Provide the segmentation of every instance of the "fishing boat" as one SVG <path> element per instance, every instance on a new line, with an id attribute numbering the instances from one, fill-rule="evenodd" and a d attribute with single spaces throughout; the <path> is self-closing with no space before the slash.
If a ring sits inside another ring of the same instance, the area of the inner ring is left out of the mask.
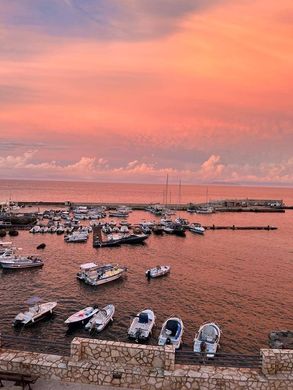
<path id="1" fill-rule="evenodd" d="M 181 344 L 184 328 L 183 323 L 181 319 L 177 317 L 170 317 L 170 318 L 166 320 L 162 327 L 159 338 L 158 345 L 174 345 L 176 349 L 179 349 Z"/>
<path id="2" fill-rule="evenodd" d="M 115 306 L 111 304 L 110 304 L 98 310 L 98 311 L 89 321 L 85 326 L 85 330 L 86 329 L 90 331 L 101 332 L 107 325 L 110 321 L 113 321 L 113 317 L 115 312 Z"/>
<path id="3" fill-rule="evenodd" d="M 170 272 L 170 268 L 172 268 L 168 265 L 159 265 L 153 268 L 148 269 L 145 273 L 147 278 L 155 278 L 160 277 L 166 275 Z"/>
<path id="4" fill-rule="evenodd" d="M 218 325 L 214 323 L 206 323 L 200 326 L 198 333 L 195 335 L 194 342 L 194 346 L 193 348 L 194 352 L 205 353 L 207 357 L 214 357 L 217 350 L 221 335 L 221 331 Z"/>
<path id="5" fill-rule="evenodd" d="M 26 325 L 30 325 L 36 322 L 45 318 L 53 313 L 53 311 L 57 305 L 57 302 L 50 302 L 46 303 L 37 303 L 32 306 L 29 307 L 28 311 L 22 312 L 17 315 L 14 320 L 13 325 L 16 326 Z"/>
<path id="6" fill-rule="evenodd" d="M 200 226 L 202 225 L 198 223 L 192 223 L 191 225 L 190 223 L 189 230 L 193 233 L 194 233 L 198 234 L 203 235 L 205 231 L 204 227 Z"/>
<path id="7" fill-rule="evenodd" d="M 155 323 L 155 316 L 153 311 L 149 309 L 145 309 L 137 314 L 134 318 L 128 330 L 128 336 L 129 338 L 137 341 L 138 342 L 142 342 L 147 341 L 150 336 L 153 327 Z"/>
<path id="8" fill-rule="evenodd" d="M 89 284 L 93 286 L 97 286 L 103 284 L 111 282 L 118 279 L 122 277 L 123 275 L 127 270 L 127 268 L 116 265 L 111 264 L 106 267 L 97 269 L 95 272 L 88 272 L 83 280 L 87 284 Z"/>
<path id="9" fill-rule="evenodd" d="M 96 307 L 87 307 L 73 314 L 65 320 L 65 324 L 66 324 L 70 327 L 72 327 L 84 325 L 100 310 Z"/>

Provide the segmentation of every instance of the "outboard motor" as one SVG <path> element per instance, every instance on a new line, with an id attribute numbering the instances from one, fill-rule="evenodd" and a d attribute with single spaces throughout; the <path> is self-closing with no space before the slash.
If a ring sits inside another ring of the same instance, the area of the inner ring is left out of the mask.
<path id="1" fill-rule="evenodd" d="M 147 272 L 147 275 L 146 275 L 149 281 L 151 278 L 151 272 L 149 269 Z"/>

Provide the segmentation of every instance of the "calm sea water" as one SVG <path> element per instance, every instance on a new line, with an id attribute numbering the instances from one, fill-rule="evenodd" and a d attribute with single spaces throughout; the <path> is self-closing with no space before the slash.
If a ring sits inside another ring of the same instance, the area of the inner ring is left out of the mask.
<path id="1" fill-rule="evenodd" d="M 33 327 L 22 330 L 22 336 L 70 342 L 73 336 L 88 336 L 82 329 L 68 336 L 64 320 L 72 313 L 87 305 L 96 303 L 102 306 L 112 302 L 116 307 L 115 319 L 112 325 L 100 334 L 98 338 L 126 341 L 130 317 L 143 308 L 151 307 L 156 315 L 156 328 L 150 343 L 156 344 L 161 324 L 168 316 L 176 314 L 181 317 L 185 325 L 184 348 L 191 348 L 195 331 L 203 321 L 216 321 L 222 328 L 221 351 L 226 352 L 256 352 L 267 345 L 267 335 L 272 329 L 293 329 L 293 296 L 292 291 L 293 269 L 293 210 L 282 214 L 225 213 L 191 216 L 184 213 L 180 215 L 203 224 L 274 225 L 279 229 L 275 231 L 207 231 L 203 237 L 187 233 L 186 238 L 167 236 L 150 236 L 145 245 L 96 249 L 92 248 L 92 238 L 85 244 L 64 244 L 63 236 L 49 235 L 33 235 L 23 231 L 12 240 L 16 246 L 23 248 L 23 253 L 36 253 L 35 247 L 43 241 L 48 245 L 41 254 L 45 262 L 43 269 L 13 272 L 0 272 L 0 331 L 7 334 L 15 334 L 11 324 L 15 315 L 26 306 L 25 301 L 33 295 L 41 296 L 45 301 L 58 300 L 58 306 L 54 317 Z M 0 201 L 12 196 L 13 200 L 92 201 L 151 202 L 162 201 L 164 186 L 152 185 L 71 183 L 11 181 L 0 181 Z M 87 261 L 116 262 L 126 265 L 129 270 L 124 280 L 95 288 L 81 284 L 75 277 L 80 264 Z M 293 189 L 278 188 L 230 187 L 208 186 L 209 199 L 234 198 L 269 198 L 284 199 L 287 204 L 293 204 Z M 159 264 L 171 264 L 172 270 L 169 276 L 148 282 L 144 275 L 145 268 Z M 182 186 L 182 202 L 206 200 L 206 186 Z M 143 218 L 154 220 L 154 216 L 142 211 L 131 213 L 129 220 L 136 223 Z M 175 202 L 178 198 L 178 186 L 170 186 Z"/>

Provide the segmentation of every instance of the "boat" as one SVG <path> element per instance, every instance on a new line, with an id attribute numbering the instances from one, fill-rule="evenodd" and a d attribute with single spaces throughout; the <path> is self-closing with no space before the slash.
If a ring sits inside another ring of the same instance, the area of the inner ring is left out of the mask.
<path id="1" fill-rule="evenodd" d="M 155 278 L 163 276 L 169 273 L 171 267 L 168 265 L 159 265 L 154 268 L 152 268 L 148 269 L 145 273 L 147 278 Z"/>
<path id="2" fill-rule="evenodd" d="M 214 209 L 211 207 L 203 207 L 196 209 L 196 213 L 199 214 L 210 214 L 214 213 Z"/>
<path id="3" fill-rule="evenodd" d="M 113 317 L 115 312 L 115 306 L 111 304 L 110 304 L 98 310 L 98 311 L 89 321 L 85 326 L 85 330 L 86 329 L 90 331 L 101 332 L 107 325 L 110 321 L 113 321 Z"/>
<path id="4" fill-rule="evenodd" d="M 149 309 L 145 309 L 137 314 L 134 318 L 128 330 L 128 336 L 129 338 L 137 341 L 138 342 L 142 342 L 147 341 L 150 336 L 153 327 L 155 323 L 155 316 L 153 311 Z"/>
<path id="5" fill-rule="evenodd" d="M 207 357 L 214 357 L 217 350 L 221 335 L 221 331 L 218 325 L 214 323 L 204 323 L 199 329 L 198 333 L 195 335 L 193 351 L 200 353 L 205 353 Z"/>
<path id="6" fill-rule="evenodd" d="M 73 314 L 69 317 L 66 319 L 64 323 L 71 327 L 84 325 L 100 310 L 96 307 L 87 307 Z"/>
<path id="7" fill-rule="evenodd" d="M 26 325 L 30 325 L 36 322 L 45 318 L 53 313 L 53 311 L 57 305 L 57 302 L 48 302 L 42 304 L 38 303 L 34 304 L 35 305 L 29 307 L 28 311 L 22 312 L 17 315 L 14 320 L 13 325 L 16 326 Z"/>
<path id="8" fill-rule="evenodd" d="M 33 256 L 19 256 L 15 255 L 13 252 L 6 255 L 4 255 L 0 256 L 0 266 L 4 269 L 23 269 L 30 268 L 41 267 L 45 264 L 43 262 L 40 258 Z"/>
<path id="9" fill-rule="evenodd" d="M 88 262 L 90 263 L 85 263 L 80 265 L 80 271 L 76 274 L 77 278 L 83 281 L 91 275 L 96 276 L 98 272 L 114 268 L 112 264 L 101 265 L 97 265 L 97 264 L 93 262 Z"/>
<path id="10" fill-rule="evenodd" d="M 200 226 L 202 225 L 198 223 L 193 223 L 189 225 L 189 229 L 191 232 L 203 235 L 205 231 L 204 227 Z"/>
<path id="11" fill-rule="evenodd" d="M 174 345 L 176 349 L 179 349 L 181 344 L 184 328 L 183 323 L 181 319 L 177 317 L 169 317 L 165 322 L 162 327 L 159 338 L 158 343 L 158 345 L 162 346 L 167 345 Z"/>
<path id="12" fill-rule="evenodd" d="M 87 241 L 88 237 L 88 233 L 83 231 L 82 232 L 78 232 L 74 231 L 71 235 L 65 236 L 64 239 L 67 243 L 83 243 Z"/>
<path id="13" fill-rule="evenodd" d="M 93 272 L 88 272 L 83 280 L 85 283 L 93 286 L 97 286 L 103 284 L 111 282 L 118 279 L 123 276 L 123 274 L 128 270 L 124 267 L 123 267 L 111 264 L 106 267 L 97 269 L 97 271 Z"/>

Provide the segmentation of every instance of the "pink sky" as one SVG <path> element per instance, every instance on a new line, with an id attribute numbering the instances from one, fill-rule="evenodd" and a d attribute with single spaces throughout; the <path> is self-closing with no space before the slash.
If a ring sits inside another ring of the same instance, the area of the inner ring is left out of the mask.
<path id="1" fill-rule="evenodd" d="M 293 0 L 196 0 L 181 2 L 174 0 L 125 0 L 122 7 L 118 0 L 29 0 L 19 1 L 3 0 L 0 22 L 0 131 L 0 178 L 25 178 L 149 182 L 161 182 L 168 174 L 187 183 L 233 182 L 238 183 L 292 184 L 293 174 L 293 75 Z"/>

